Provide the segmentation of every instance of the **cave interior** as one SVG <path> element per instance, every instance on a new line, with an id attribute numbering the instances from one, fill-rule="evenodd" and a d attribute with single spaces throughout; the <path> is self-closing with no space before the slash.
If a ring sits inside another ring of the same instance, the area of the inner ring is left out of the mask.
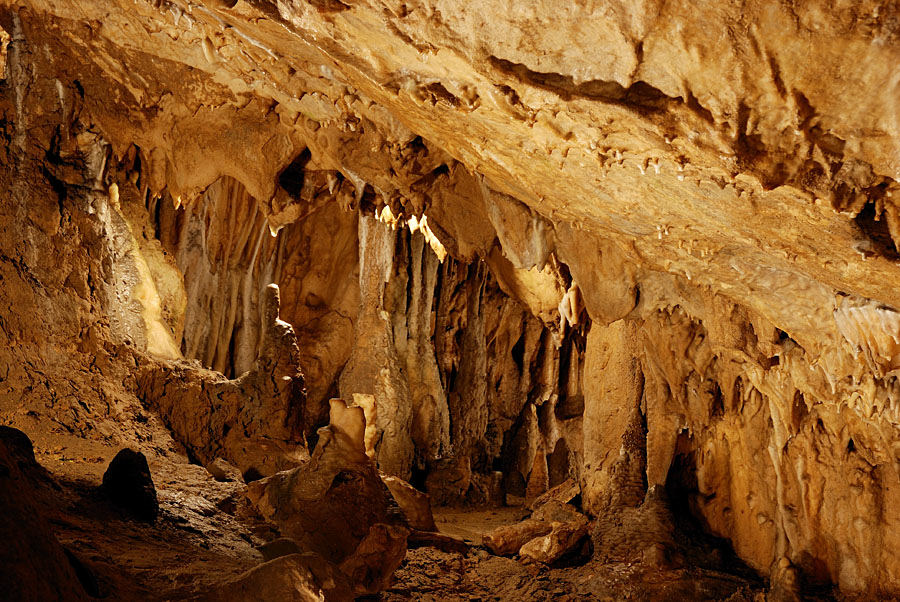
<path id="1" fill-rule="evenodd" d="M 1 0 L 0 5 L 0 534 L 0 590 L 8 600 L 702 600 L 761 601 L 893 599 L 900 594 L 900 4 L 893 0 L 515 2 L 438 0 Z"/>

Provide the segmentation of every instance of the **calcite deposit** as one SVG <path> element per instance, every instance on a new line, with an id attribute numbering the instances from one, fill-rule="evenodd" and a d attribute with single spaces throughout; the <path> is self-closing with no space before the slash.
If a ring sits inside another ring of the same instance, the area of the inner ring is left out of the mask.
<path id="1" fill-rule="evenodd" d="M 411 552 L 392 590 L 391 572 L 402 563 L 409 530 L 433 527 L 426 501 L 442 506 L 520 505 L 546 494 L 578 515 L 573 520 L 531 518 L 500 533 L 529 535 L 491 550 L 553 565 L 577 547 L 577 563 L 592 562 L 591 580 L 554 567 L 561 592 L 589 596 L 748 596 L 761 589 L 780 600 L 823 591 L 863 599 L 900 595 L 900 9 L 890 0 L 764 2 L 345 0 L 0 0 L 0 423 L 24 431 L 68 507 L 0 491 L 0 515 L 19 517 L 38 551 L 13 565 L 18 596 L 32 600 L 54 595 L 232 599 L 372 595 L 417 597 L 427 585 L 413 573 L 422 557 Z M 135 526 L 133 539 L 197 562 L 136 561 L 98 518 L 111 510 L 93 494 L 108 463 L 124 447 L 144 453 L 161 499 L 157 526 Z M 29 479 L 0 447 L 0 487 Z M 291 538 L 297 550 L 270 559 L 254 548 Z M 596 580 L 626 565 L 637 589 Z M 537 596 L 533 580 L 502 591 L 506 597 Z M 473 573 L 464 567 L 443 596 L 459 595 Z M 494 578 L 520 570 L 491 559 Z M 653 571 L 681 571 L 677 580 L 652 580 Z"/>

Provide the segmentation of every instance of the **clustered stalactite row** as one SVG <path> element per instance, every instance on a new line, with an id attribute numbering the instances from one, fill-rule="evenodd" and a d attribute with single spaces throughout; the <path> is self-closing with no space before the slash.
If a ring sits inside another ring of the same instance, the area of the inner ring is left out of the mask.
<path id="1" fill-rule="evenodd" d="M 302 216 L 273 232 L 257 201 L 237 182 L 226 178 L 214 184 L 194 203 L 177 207 L 169 195 L 140 194 L 139 154 L 130 152 L 121 178 L 133 186 L 131 215 L 144 220 L 145 247 L 153 247 L 164 266 L 174 263 L 184 276 L 184 286 L 158 281 L 158 291 L 168 290 L 160 311 L 183 355 L 234 378 L 252 368 L 258 354 L 268 346 L 262 312 L 265 286 L 274 281 L 281 290 L 280 317 L 296 328 L 306 397 L 292 402 L 305 437 L 314 437 L 317 428 L 327 423 L 327 399 L 340 395 L 352 402 L 356 395 L 375 395 L 382 422 L 396 425 L 391 433 L 379 432 L 376 446 L 383 469 L 408 479 L 415 473 L 422 482 L 434 468 L 464 463 L 462 488 L 444 495 L 445 501 L 488 500 L 490 487 L 499 488 L 495 472 L 502 472 L 511 492 L 521 496 L 537 461 L 535 494 L 574 476 L 575 450 L 566 437 L 581 437 L 574 422 L 583 410 L 579 371 L 583 363 L 584 324 L 560 334 L 556 308 L 544 313 L 547 324 L 503 290 L 484 261 L 440 260 L 422 233 L 399 223 L 387 205 L 371 209 L 342 207 L 337 197 L 345 177 L 319 171 L 294 173 L 292 207 L 303 207 Z M 208 429 L 182 425 L 184 438 Z M 206 463 L 216 455 L 208 449 L 203 455 Z M 558 285 L 565 289 L 565 276 L 558 274 Z M 360 265 L 359 254 L 372 260 Z"/>
<path id="2" fill-rule="evenodd" d="M 900 591 L 898 519 L 898 323 L 890 247 L 897 236 L 893 181 L 877 144 L 853 149 L 817 121 L 808 98 L 787 93 L 777 68 L 772 78 L 796 128 L 753 122 L 751 109 L 733 111 L 726 128 L 688 91 L 679 99 L 648 88 L 546 76 L 507 59 L 487 61 L 507 83 L 479 99 L 460 86 L 367 80 L 362 59 L 347 58 L 356 88 L 334 75 L 343 52 L 295 48 L 310 73 L 269 58 L 283 41 L 272 28 L 272 46 L 200 39 L 188 67 L 167 44 L 157 56 L 100 37 L 89 43 L 72 37 L 41 53 L 40 41 L 61 40 L 72 16 L 41 19 L 26 11 L 3 11 L 3 28 L 11 33 L 3 98 L 3 183 L 10 196 L 0 209 L 0 299 L 7 308 L 0 331 L 9 356 L 0 406 L 6 419 L 55 421 L 62 436 L 175 447 L 138 427 L 153 407 L 196 461 L 227 455 L 249 479 L 304 460 L 304 438 L 313 438 L 334 395 L 370 409 L 380 468 L 425 483 L 436 501 L 486 500 L 498 486 L 509 493 L 534 495 L 569 474 L 579 483 L 583 507 L 597 519 L 598 554 L 625 557 L 642 537 L 621 531 L 622 515 L 655 511 L 661 498 L 692 512 L 710 532 L 729 539 L 740 557 L 782 587 L 825 581 L 868 594 Z M 598 102 L 608 103 L 603 119 L 637 125 L 621 146 L 678 146 L 661 166 L 676 176 L 658 180 L 660 160 L 604 145 L 582 154 L 577 122 Z M 496 105 L 464 141 L 453 136 L 446 117 L 475 111 Z M 793 203 L 790 185 L 810 191 L 856 220 L 821 217 L 815 203 Z M 496 122 L 508 123 L 524 153 L 504 155 L 487 140 Z M 813 224 L 792 248 L 772 217 L 801 216 Z M 598 160 L 609 191 L 593 198 L 596 181 L 578 179 L 575 160 Z M 183 36 L 203 35 L 205 19 L 166 3 Z M 122 52 L 141 79 L 172 83 L 166 93 L 99 60 Z M 543 173 L 568 204 L 536 194 Z M 745 199 L 772 201 L 772 214 L 744 210 Z M 692 207 L 730 207 L 701 224 Z M 780 235 L 771 248 L 751 235 L 754 228 Z M 158 5 L 134 9 L 159 26 Z M 570 114 L 527 106 L 569 102 Z M 710 232 L 735 227 L 738 244 Z M 326 9 L 306 18 L 334 23 Z M 728 169 L 703 166 L 715 154 Z M 226 87 L 205 71 L 232 78 Z M 677 196 L 663 208 L 649 200 Z M 694 149 L 697 136 L 714 142 Z M 221 36 L 240 36 L 231 24 Z M 403 123 L 419 124 L 420 138 Z M 39 328 L 28 316 L 45 316 Z"/>

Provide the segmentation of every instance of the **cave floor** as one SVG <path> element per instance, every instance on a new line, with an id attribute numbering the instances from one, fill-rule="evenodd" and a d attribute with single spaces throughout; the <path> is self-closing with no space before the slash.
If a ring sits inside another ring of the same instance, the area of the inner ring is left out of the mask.
<path id="1" fill-rule="evenodd" d="M 98 596 L 118 600 L 172 600 L 194 598 L 218 583 L 229 580 L 262 562 L 256 547 L 278 535 L 255 517 L 246 504 L 241 484 L 215 481 L 200 467 L 165 455 L 152 458 L 151 464 L 160 502 L 160 515 L 153 525 L 132 520 L 104 499 L 98 488 L 110 449 L 70 445 L 40 446 L 40 439 L 34 443 L 37 459 L 50 473 L 54 483 L 48 484 L 48 516 L 61 542 L 86 566 Z M 410 548 L 389 589 L 371 600 L 624 600 L 761 600 L 762 586 L 736 575 L 697 569 L 648 570 L 643 564 L 589 562 L 580 566 L 549 568 L 491 554 L 481 546 L 481 535 L 499 526 L 517 522 L 529 513 L 522 505 L 496 508 L 435 508 L 435 520 L 441 533 L 465 540 L 471 546 L 466 553 L 450 552 L 431 547 Z"/>
<path id="2" fill-rule="evenodd" d="M 32 438 L 36 457 L 49 474 L 43 497 L 47 515 L 62 544 L 87 568 L 88 579 L 97 595 L 109 600 L 173 600 L 193 598 L 261 563 L 262 559 L 257 547 L 280 536 L 251 511 L 244 494 L 244 483 L 216 481 L 204 468 L 193 464 L 169 445 L 147 446 L 141 450 L 147 454 L 160 502 L 160 514 L 154 525 L 134 521 L 108 502 L 98 489 L 105 469 L 120 446 L 68 434 L 59 429 L 43 429 L 22 423 Z M 481 546 L 482 536 L 498 526 L 512 524 L 529 515 L 524 505 L 489 508 L 434 508 L 435 521 L 441 533 L 466 541 L 470 549 L 463 554 L 429 547 L 410 548 L 390 588 L 371 600 L 466 600 L 699 600 L 766 601 L 766 587 L 743 567 L 711 571 L 687 554 L 686 562 L 671 564 L 650 559 L 640 562 L 612 562 L 595 557 L 583 565 L 552 568 L 494 555 Z M 168 443 L 150 421 L 146 437 Z M 654 534 L 639 524 L 626 532 Z M 834 599 L 830 593 L 806 599 Z"/>
<path id="3" fill-rule="evenodd" d="M 496 508 L 434 508 L 435 521 L 441 532 L 464 540 L 472 546 L 467 553 L 450 552 L 428 547 L 410 549 L 404 562 L 396 573 L 393 586 L 377 598 L 386 601 L 411 600 L 435 601 L 580 600 L 746 600 L 764 600 L 765 590 L 759 582 L 740 575 L 694 568 L 661 569 L 638 563 L 603 563 L 593 560 L 579 566 L 553 568 L 493 555 L 481 546 L 481 536 L 497 527 L 517 522 L 530 514 L 522 505 Z"/>
<path id="4" fill-rule="evenodd" d="M 36 448 L 36 456 L 43 466 L 49 469 L 56 486 L 50 485 L 52 496 L 46 503 L 48 517 L 60 542 L 88 569 L 92 584 L 85 589 L 98 597 L 117 600 L 173 600 L 193 597 L 258 565 L 262 561 L 256 547 L 272 537 L 269 528 L 252 516 L 244 497 L 242 484 L 216 482 L 201 467 L 157 458 L 150 462 L 161 510 L 153 525 L 132 519 L 110 503 L 99 489 L 102 476 L 79 474 L 79 463 L 68 456 L 61 467 L 53 461 L 52 455 Z"/>
<path id="5" fill-rule="evenodd" d="M 443 601 L 448 600 L 474 601 L 539 600 L 724 600 L 737 601 L 764 600 L 762 588 L 733 575 L 696 570 L 648 571 L 639 565 L 611 565 L 592 562 L 579 567 L 553 569 L 544 566 L 528 565 L 513 559 L 492 555 L 484 550 L 473 548 L 465 555 L 428 548 L 410 549 L 404 562 L 396 573 L 394 585 L 380 596 L 380 600 L 390 601 L 405 600 Z"/>
<path id="6" fill-rule="evenodd" d="M 38 438 L 34 447 L 39 462 L 49 471 L 54 483 L 48 484 L 48 516 L 61 542 L 87 567 L 97 595 L 111 600 L 172 600 L 193 598 L 217 584 L 234 578 L 262 561 L 256 547 L 278 535 L 253 515 L 245 501 L 242 484 L 214 481 L 204 469 L 169 454 L 150 459 L 160 503 L 160 515 L 153 526 L 130 519 L 104 499 L 98 488 L 110 449 L 76 444 L 42 447 Z M 371 600 L 393 601 L 402 600 L 663 600 L 764 600 L 763 585 L 735 574 L 692 568 L 658 569 L 639 563 L 603 563 L 593 560 L 580 566 L 549 568 L 491 554 L 480 545 L 483 534 L 499 526 L 517 522 L 529 514 L 522 505 L 494 508 L 435 508 L 435 520 L 441 533 L 464 540 L 471 545 L 465 554 L 426 547 L 410 548 L 389 589 Z"/>
<path id="7" fill-rule="evenodd" d="M 99 442 L 54 434 L 46 439 L 33 431 L 36 458 L 52 477 L 46 488 L 46 512 L 60 540 L 88 570 L 91 586 L 101 598 L 121 600 L 172 600 L 193 598 L 261 563 L 257 547 L 279 535 L 254 515 L 243 496 L 243 483 L 215 481 L 208 472 L 172 450 L 160 449 L 147 453 L 160 502 L 160 515 L 153 525 L 132 520 L 108 502 L 98 489 L 106 466 L 117 449 Z M 434 508 L 435 520 L 441 533 L 466 541 L 470 547 L 464 554 L 430 547 L 410 548 L 389 589 L 371 600 L 624 600 L 765 600 L 765 587 L 742 570 L 727 572 L 699 568 L 691 563 L 667 567 L 654 562 L 600 562 L 597 558 L 579 566 L 552 568 L 494 555 L 481 546 L 482 536 L 498 526 L 512 524 L 529 515 L 523 505 L 492 508 Z"/>

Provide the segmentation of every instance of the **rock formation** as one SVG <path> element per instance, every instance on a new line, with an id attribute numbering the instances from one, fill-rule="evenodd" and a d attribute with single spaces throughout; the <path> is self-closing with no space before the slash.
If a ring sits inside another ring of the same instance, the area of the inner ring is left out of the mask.
<path id="1" fill-rule="evenodd" d="M 103 485 L 104 493 L 116 504 L 140 520 L 152 522 L 156 519 L 159 509 L 158 501 L 156 492 L 145 456 L 141 453 L 126 448 L 120 451 L 113 459 L 103 476 Z"/>
<path id="2" fill-rule="evenodd" d="M 320 429 L 318 443 L 309 461 L 291 470 L 280 472 L 251 486 L 248 496 L 264 518 L 274 523 L 303 550 L 310 551 L 339 567 L 356 595 L 377 593 L 384 588 L 405 554 L 406 548 L 407 524 L 388 488 L 381 480 L 372 461 L 365 453 L 364 437 L 365 421 L 362 408 L 346 406 L 344 400 L 331 400 L 331 419 L 329 425 Z"/>
<path id="3" fill-rule="evenodd" d="M 289 468 L 307 457 L 299 422 L 302 418 L 303 378 L 298 372 L 298 350 L 293 328 L 279 318 L 279 288 L 271 283 L 264 291 L 265 312 L 260 354 L 249 370 L 232 380 L 225 378 L 222 374 L 180 361 L 156 363 L 147 362 L 137 377 L 137 395 L 145 405 L 157 410 L 191 455 L 205 464 L 220 456 L 235 463 L 248 480 Z"/>
<path id="4" fill-rule="evenodd" d="M 591 533 L 597 563 L 639 557 L 649 567 L 692 563 L 683 531 L 727 540 L 735 555 L 782 597 L 823 586 L 868 598 L 900 595 L 900 208 L 900 10 L 894 2 L 535 2 L 395 0 L 2 0 L 0 12 L 0 423 L 27 431 L 68 488 L 98 477 L 98 461 L 127 446 L 146 454 L 149 465 L 182 475 L 221 460 L 238 468 L 269 531 L 325 558 L 325 566 L 284 554 L 255 569 L 241 565 L 199 594 L 241 597 L 277 573 L 282 587 L 318 596 L 339 572 L 356 594 L 385 588 L 406 547 L 406 526 L 378 472 L 409 482 L 442 506 L 530 500 L 558 486 L 591 523 L 558 521 L 522 554 L 552 563 Z M 45 579 L 32 597 L 75 591 L 74 573 L 46 525 L 35 520 L 28 531 L 47 548 Z M 243 486 L 233 474 L 202 486 L 233 489 L 218 501 L 244 522 Z M 350 506 L 365 498 L 369 508 L 346 529 Z M 80 449 L 77 467 L 67 465 L 58 448 Z M 0 515 L 23 502 L 3 493 Z"/>

